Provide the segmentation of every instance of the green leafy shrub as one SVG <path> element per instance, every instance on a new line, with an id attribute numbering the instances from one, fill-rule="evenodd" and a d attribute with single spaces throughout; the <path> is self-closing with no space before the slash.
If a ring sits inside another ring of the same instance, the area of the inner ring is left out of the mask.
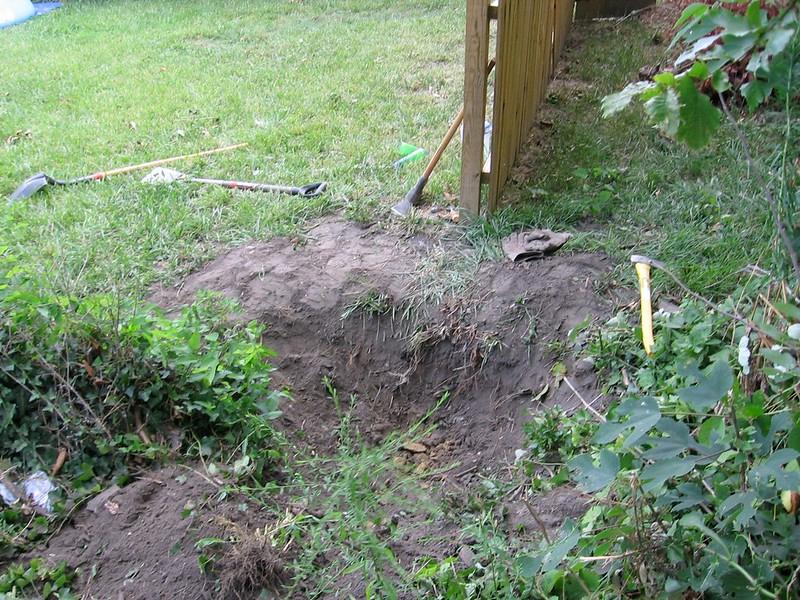
<path id="1" fill-rule="evenodd" d="M 12 565 L 0 574 L 0 597 L 5 599 L 28 598 L 71 600 L 77 598 L 70 590 L 69 586 L 75 577 L 75 571 L 69 568 L 65 562 L 53 567 L 47 566 L 43 560 L 36 558 L 25 564 Z"/>
<path id="2" fill-rule="evenodd" d="M 131 458 L 148 459 L 183 450 L 208 456 L 226 448 L 248 457 L 249 473 L 258 474 L 281 458 L 271 420 L 278 416 L 279 393 L 270 389 L 269 350 L 260 343 L 262 329 L 257 323 L 242 326 L 225 323 L 230 304 L 208 298 L 186 309 L 175 319 L 166 318 L 157 308 L 99 295 L 79 298 L 47 292 L 30 279 L 12 257 L 5 254 L 0 265 L 0 457 L 25 472 L 53 465 L 59 448 L 69 451 L 64 472 L 78 482 L 109 474 Z"/>
<path id="3" fill-rule="evenodd" d="M 764 301 L 768 291 L 762 287 L 736 298 L 738 313 L 748 315 L 745 323 L 735 322 L 695 301 L 687 301 L 678 313 L 656 316 L 657 342 L 652 358 L 643 354 L 637 327 L 620 314 L 597 336 L 591 347 L 623 396 L 594 434 L 592 450 L 569 461 L 574 480 L 584 491 L 595 494 L 597 502 L 574 527 L 566 527 L 560 538 L 539 551 L 519 558 L 520 565 L 533 578 L 581 578 L 600 597 L 633 597 L 786 598 L 798 596 L 797 559 L 800 554 L 800 535 L 796 523 L 796 505 L 783 506 L 788 494 L 800 491 L 800 412 L 798 408 L 799 367 L 796 362 L 799 310 L 795 305 Z M 545 561 L 558 548 L 561 566 Z M 731 312 L 734 301 L 729 299 L 720 309 Z M 584 597 L 582 591 L 565 597 Z"/>

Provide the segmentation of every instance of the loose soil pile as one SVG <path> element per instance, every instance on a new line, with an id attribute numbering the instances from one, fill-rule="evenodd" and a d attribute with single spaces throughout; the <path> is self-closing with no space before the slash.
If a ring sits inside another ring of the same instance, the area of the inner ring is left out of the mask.
<path id="1" fill-rule="evenodd" d="M 169 309 L 190 302 L 197 292 L 213 290 L 242 303 L 242 319 L 254 319 L 269 325 L 263 342 L 277 351 L 275 382 L 287 388 L 292 397 L 284 405 L 283 427 L 289 434 L 320 453 L 335 449 L 339 415 L 322 381 L 330 377 L 344 405 L 353 396 L 354 424 L 365 439 L 377 444 L 390 432 L 405 429 L 429 411 L 446 392 L 449 401 L 433 416 L 439 427 L 434 441 L 441 461 L 461 461 L 464 466 L 491 465 L 495 469 L 514 461 L 514 450 L 520 447 L 521 424 L 543 404 L 571 410 L 580 403 L 566 385 L 557 385 L 551 370 L 562 361 L 572 382 L 591 400 L 594 385 L 592 370 L 586 365 L 574 365 L 564 347 L 568 331 L 583 321 L 607 314 L 609 305 L 595 294 L 592 286 L 611 267 L 607 258 L 596 255 L 557 256 L 530 263 L 487 263 L 481 267 L 468 289 L 436 306 L 413 306 L 406 312 L 405 299 L 414 292 L 419 264 L 436 242 L 421 237 L 404 240 L 375 227 L 367 228 L 339 220 L 323 222 L 310 230 L 304 241 L 281 239 L 246 245 L 216 259 L 176 288 L 159 290 L 154 298 Z M 369 314 L 352 309 L 357 305 L 377 306 L 386 314 Z"/>
<path id="2" fill-rule="evenodd" d="M 215 486 L 200 475 L 186 468 L 172 467 L 151 472 L 120 489 L 114 486 L 94 498 L 51 540 L 46 549 L 35 554 L 55 563 L 63 561 L 81 570 L 81 597 L 109 600 L 147 600 L 166 597 L 184 600 L 216 599 L 215 581 L 201 572 L 194 544 L 198 539 L 220 535 L 222 529 L 216 522 L 216 516 L 234 510 L 234 506 L 214 502 Z"/>

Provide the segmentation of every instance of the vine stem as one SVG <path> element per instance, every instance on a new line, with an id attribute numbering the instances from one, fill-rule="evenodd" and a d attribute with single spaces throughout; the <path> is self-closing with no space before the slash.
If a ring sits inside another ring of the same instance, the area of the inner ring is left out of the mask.
<path id="1" fill-rule="evenodd" d="M 790 258 L 796 279 L 800 280 L 800 260 L 789 236 L 785 225 L 780 215 L 779 208 L 768 184 L 758 166 L 753 159 L 747 139 L 738 123 L 731 113 L 723 96 L 720 92 L 718 95 L 724 114 L 731 125 L 741 145 L 749 169 L 756 177 L 763 190 L 774 220 L 776 228 Z"/>

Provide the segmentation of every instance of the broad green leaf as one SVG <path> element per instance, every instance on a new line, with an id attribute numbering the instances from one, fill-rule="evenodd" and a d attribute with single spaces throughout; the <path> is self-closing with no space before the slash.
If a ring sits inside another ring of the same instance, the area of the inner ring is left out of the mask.
<path id="1" fill-rule="evenodd" d="M 644 106 L 647 113 L 651 120 L 668 136 L 673 138 L 676 136 L 680 122 L 680 104 L 675 90 L 668 88 L 646 102 Z"/>
<path id="2" fill-rule="evenodd" d="M 740 507 L 740 511 L 734 519 L 734 524 L 739 530 L 747 525 L 756 517 L 756 509 L 755 504 L 758 497 L 755 491 L 749 491 L 747 492 L 738 492 L 730 495 L 719 505 L 719 514 L 724 515 Z"/>
<path id="3" fill-rule="evenodd" d="M 711 58 L 719 58 L 729 62 L 735 62 L 742 59 L 746 54 L 754 49 L 759 40 L 758 36 L 754 34 L 744 35 L 745 36 L 724 35 L 722 38 L 722 43 L 716 46 L 707 54 Z"/>
<path id="4" fill-rule="evenodd" d="M 211 386 L 214 380 L 219 363 L 220 356 L 218 352 L 212 352 L 205 355 L 197 364 L 190 379 L 193 381 L 199 380 L 204 382 L 207 386 Z"/>
<path id="5" fill-rule="evenodd" d="M 752 33 L 754 29 L 745 16 L 736 14 L 727 10 L 720 10 L 713 15 L 711 19 L 713 23 L 724 30 L 728 34 L 736 36 L 740 36 Z"/>
<path id="6" fill-rule="evenodd" d="M 677 88 L 681 106 L 681 119 L 677 134 L 677 138 L 693 148 L 699 148 L 707 144 L 720 125 L 720 113 L 712 104 L 709 98 L 697 90 L 692 79 L 688 77 L 683 77 L 679 80 Z"/>
<path id="7" fill-rule="evenodd" d="M 619 457 L 608 450 L 604 449 L 600 451 L 598 459 L 600 465 L 596 466 L 590 455 L 580 455 L 570 460 L 568 466 L 571 471 L 577 484 L 586 492 L 595 492 L 604 488 L 615 480 L 620 467 Z"/>
<path id="8" fill-rule="evenodd" d="M 790 352 L 786 350 L 781 350 L 776 347 L 775 349 L 771 349 L 765 348 L 760 351 L 760 354 L 771 362 L 774 367 L 780 371 L 787 372 L 795 369 L 797 364 L 796 361 Z"/>
<path id="9" fill-rule="evenodd" d="M 189 349 L 196 353 L 200 349 L 201 345 L 201 337 L 199 331 L 194 331 L 187 342 Z"/>
<path id="10" fill-rule="evenodd" d="M 800 455 L 797 451 L 790 448 L 785 448 L 774 452 L 765 460 L 748 471 L 748 481 L 753 487 L 766 486 L 773 487 L 777 490 L 795 490 L 800 489 L 800 473 L 784 468 L 786 464 L 794 460 Z"/>
<path id="11" fill-rule="evenodd" d="M 750 110 L 753 111 L 759 107 L 772 93 L 773 89 L 771 85 L 763 80 L 754 79 L 741 86 L 740 91 L 742 95 L 746 100 Z"/>
<path id="12" fill-rule="evenodd" d="M 641 398 L 630 398 L 621 403 L 615 410 L 618 419 L 622 417 L 628 417 L 625 421 L 615 420 L 610 420 L 600 425 L 594 437 L 594 441 L 600 444 L 607 444 L 613 442 L 621 434 L 626 434 L 622 447 L 627 448 L 635 443 L 651 429 L 661 418 L 658 402 L 652 397 L 646 396 Z"/>
<path id="13" fill-rule="evenodd" d="M 751 27 L 758 29 L 766 25 L 767 19 L 766 11 L 762 11 L 760 6 L 761 4 L 760 0 L 752 0 L 747 9 L 745 15 Z"/>
<path id="14" fill-rule="evenodd" d="M 747 403 L 745 403 L 739 411 L 742 417 L 749 420 L 759 418 L 765 414 L 764 405 L 765 398 L 763 392 L 759 391 L 752 395 Z"/>
<path id="15" fill-rule="evenodd" d="M 542 561 L 540 557 L 532 555 L 524 555 L 522 556 L 518 556 L 515 560 L 517 568 L 522 576 L 529 579 L 539 574 Z"/>
<path id="16" fill-rule="evenodd" d="M 565 532 L 559 540 L 550 548 L 546 551 L 542 557 L 541 571 L 546 572 L 551 571 L 557 567 L 577 544 L 580 539 L 580 529 L 575 526 L 574 523 L 569 522 L 564 525 Z"/>
<path id="17" fill-rule="evenodd" d="M 696 412 L 706 412 L 715 406 L 730 390 L 733 384 L 733 373 L 727 362 L 719 359 L 712 367 L 707 376 L 700 371 L 695 364 L 679 367 L 678 371 L 679 375 L 695 379 L 698 384 L 678 390 L 678 397 Z"/>
<path id="18" fill-rule="evenodd" d="M 777 302 L 772 305 L 782 314 L 782 315 L 792 321 L 800 322 L 800 308 L 793 304 L 787 303 Z"/>
<path id="19" fill-rule="evenodd" d="M 692 46 L 681 54 L 675 61 L 675 66 L 680 66 L 684 64 L 695 60 L 699 54 L 703 52 L 709 48 L 721 37 L 721 33 L 715 33 L 701 38 L 692 44 Z"/>
<path id="20" fill-rule="evenodd" d="M 706 63 L 702 61 L 698 60 L 692 66 L 686 73 L 686 75 L 696 80 L 701 81 L 706 80 L 709 76 L 709 69 Z"/>
<path id="21" fill-rule="evenodd" d="M 773 56 L 783 52 L 796 34 L 796 30 L 788 28 L 775 28 L 768 31 L 765 36 L 766 41 L 765 52 L 768 56 Z"/>
<path id="22" fill-rule="evenodd" d="M 714 70 L 711 80 L 712 85 L 713 89 L 719 93 L 725 92 L 730 89 L 730 82 L 728 73 L 722 69 Z"/>
<path id="23" fill-rule="evenodd" d="M 670 50 L 681 40 L 688 44 L 690 44 L 717 29 L 717 25 L 713 21 L 710 13 L 684 25 L 675 35 L 667 50 Z"/>
<path id="24" fill-rule="evenodd" d="M 800 452 L 800 424 L 791 430 L 787 436 L 786 441 L 786 447 L 790 448 Z"/>
<path id="25" fill-rule="evenodd" d="M 694 469 L 696 463 L 696 459 L 689 457 L 684 457 L 657 461 L 653 464 L 646 467 L 641 471 L 642 489 L 648 492 L 660 489 L 665 484 L 667 480 L 685 475 Z"/>
<path id="26" fill-rule="evenodd" d="M 657 83 L 661 84 L 661 86 L 669 87 L 673 87 L 676 81 L 676 77 L 674 72 L 669 71 L 664 71 L 653 76 L 653 80 Z"/>
<path id="27" fill-rule="evenodd" d="M 695 440 L 691 437 L 688 426 L 671 418 L 664 417 L 660 419 L 656 426 L 656 430 L 667 435 L 662 437 L 651 435 L 646 438 L 646 443 L 651 447 L 647 451 L 643 453 L 643 457 L 652 460 L 660 460 L 673 458 L 696 446 Z"/>
<path id="28" fill-rule="evenodd" d="M 682 511 L 708 502 L 704 492 L 699 485 L 692 483 L 681 483 L 676 488 L 677 494 L 675 499 L 677 502 L 673 505 L 673 510 L 678 511 Z"/>
<path id="29" fill-rule="evenodd" d="M 705 419 L 699 429 L 697 434 L 699 442 L 706 445 L 710 445 L 718 442 L 724 439 L 725 431 L 725 420 L 720 416 L 714 416 Z"/>
<path id="30" fill-rule="evenodd" d="M 656 86 L 651 82 L 635 82 L 628 85 L 621 91 L 604 97 L 602 103 L 602 111 L 604 117 L 609 117 L 619 112 L 628 106 L 634 98 L 646 90 Z"/>
<path id="31" fill-rule="evenodd" d="M 685 23 L 692 19 L 696 19 L 705 15 L 709 12 L 710 8 L 708 4 L 698 2 L 694 2 L 685 8 L 676 22 L 674 26 L 676 28 L 680 27 Z"/>

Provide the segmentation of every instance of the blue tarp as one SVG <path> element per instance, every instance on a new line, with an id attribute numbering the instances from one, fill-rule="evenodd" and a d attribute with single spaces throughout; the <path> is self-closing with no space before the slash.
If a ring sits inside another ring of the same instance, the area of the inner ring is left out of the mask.
<path id="1" fill-rule="evenodd" d="M 20 23 L 36 15 L 42 15 L 52 11 L 62 6 L 62 2 L 45 2 L 33 3 L 29 0 L 0 0 L 0 28 L 6 27 Z"/>
<path id="2" fill-rule="evenodd" d="M 43 15 L 56 9 L 62 6 L 62 2 L 35 2 L 33 5 L 36 11 L 36 15 Z"/>

